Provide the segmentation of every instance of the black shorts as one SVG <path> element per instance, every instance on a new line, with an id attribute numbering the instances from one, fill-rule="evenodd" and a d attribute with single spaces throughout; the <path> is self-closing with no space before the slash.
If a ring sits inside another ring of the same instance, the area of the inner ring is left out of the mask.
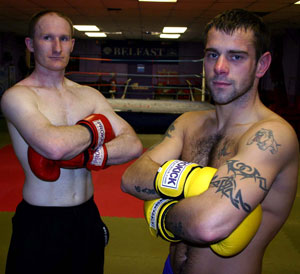
<path id="1" fill-rule="evenodd" d="M 16 213 L 12 219 L 13 227 L 13 231 L 7 259 L 6 274 L 49 274 L 63 273 L 66 274 L 84 274 L 103 273 L 104 259 L 104 248 L 108 241 L 109 233 L 107 228 L 101 219 L 98 209 L 93 198 L 80 205 L 69 207 L 43 207 L 30 205 L 24 200 L 17 206 Z"/>

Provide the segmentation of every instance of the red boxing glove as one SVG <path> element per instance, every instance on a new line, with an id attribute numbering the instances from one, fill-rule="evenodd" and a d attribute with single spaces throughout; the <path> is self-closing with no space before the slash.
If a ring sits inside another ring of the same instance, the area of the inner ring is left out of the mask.
<path id="1" fill-rule="evenodd" d="M 47 181 L 55 181 L 59 178 L 60 174 L 60 168 L 81 168 L 85 167 L 89 170 L 93 170 L 97 171 L 101 169 L 105 168 L 107 159 L 107 150 L 105 144 L 95 151 L 91 149 L 86 150 L 73 158 L 69 160 L 51 160 L 44 157 L 38 153 L 30 147 L 28 147 L 28 161 L 31 169 L 35 176 L 42 180 Z"/>
<path id="2" fill-rule="evenodd" d="M 95 150 L 101 146 L 105 143 L 115 138 L 115 134 L 114 133 L 111 125 L 109 121 L 104 115 L 100 114 L 92 114 L 82 120 L 79 121 L 75 124 L 81 125 L 87 128 L 91 134 L 91 143 L 89 147 Z"/>
<path id="3" fill-rule="evenodd" d="M 28 162 L 31 169 L 34 174 L 40 179 L 46 181 L 54 181 L 58 179 L 60 175 L 60 168 L 57 162 L 58 161 L 48 159 L 44 157 L 38 153 L 30 147 L 28 147 Z"/>
<path id="4" fill-rule="evenodd" d="M 88 150 L 89 154 L 89 158 L 86 165 L 86 168 L 90 170 L 94 170 L 97 171 L 106 167 L 107 157 L 108 159 L 107 149 L 105 145 L 106 144 L 104 144 L 96 150 L 92 150 L 90 149 Z"/>
<path id="5" fill-rule="evenodd" d="M 97 171 L 101 169 L 105 168 L 107 160 L 107 150 L 105 144 L 104 145 L 100 147 L 96 150 L 89 149 L 81 153 L 73 158 L 69 160 L 61 160 L 57 161 L 59 166 L 62 168 L 78 168 L 85 167 L 89 170 L 93 170 Z"/>

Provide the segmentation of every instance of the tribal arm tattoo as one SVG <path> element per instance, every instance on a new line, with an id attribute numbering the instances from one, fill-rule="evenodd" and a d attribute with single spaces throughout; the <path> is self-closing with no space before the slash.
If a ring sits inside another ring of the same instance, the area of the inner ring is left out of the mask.
<path id="1" fill-rule="evenodd" d="M 265 178 L 261 176 L 257 169 L 249 166 L 236 160 L 228 160 L 227 163 L 228 172 L 229 176 L 221 177 L 215 176 L 212 181 L 211 184 L 212 187 L 216 188 L 216 193 L 220 193 L 224 196 L 230 199 L 231 203 L 238 209 L 242 208 L 246 212 L 250 213 L 252 210 L 251 206 L 243 200 L 243 196 L 241 190 L 237 188 L 236 179 L 244 180 L 245 179 L 252 179 L 252 182 L 258 183 L 259 187 L 262 191 L 267 192 L 268 190 Z"/>

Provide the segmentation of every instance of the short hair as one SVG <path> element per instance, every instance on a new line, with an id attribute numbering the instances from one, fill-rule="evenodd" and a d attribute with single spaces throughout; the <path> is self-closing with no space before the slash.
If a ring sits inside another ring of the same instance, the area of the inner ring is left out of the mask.
<path id="1" fill-rule="evenodd" d="M 231 35 L 235 31 L 239 29 L 244 29 L 245 31 L 249 29 L 253 31 L 254 35 L 254 45 L 256 53 L 256 60 L 258 60 L 262 54 L 270 50 L 270 33 L 267 27 L 261 18 L 255 14 L 251 12 L 241 9 L 233 9 L 231 10 L 225 11 L 214 18 L 206 25 L 204 32 L 204 41 L 206 46 L 209 29 L 210 31 L 214 26 L 216 30 L 225 32 L 227 34 Z"/>
<path id="2" fill-rule="evenodd" d="M 40 18 L 47 14 L 49 14 L 53 13 L 62 18 L 66 20 L 70 26 L 71 31 L 71 35 L 73 38 L 74 32 L 73 24 L 71 20 L 71 19 L 62 13 L 58 11 L 54 10 L 46 9 L 48 10 L 43 10 L 37 13 L 32 16 L 29 22 L 28 31 L 28 36 L 32 39 L 34 38 L 35 32 L 35 28 Z"/>

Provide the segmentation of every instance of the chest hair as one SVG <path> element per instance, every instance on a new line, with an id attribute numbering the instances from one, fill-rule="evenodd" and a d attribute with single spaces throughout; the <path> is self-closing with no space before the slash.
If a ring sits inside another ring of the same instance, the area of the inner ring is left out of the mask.
<path id="1" fill-rule="evenodd" d="M 234 142 L 230 139 L 221 134 L 218 133 L 213 135 L 195 140 L 189 144 L 191 144 L 189 156 L 187 155 L 185 156 L 191 159 L 185 159 L 188 161 L 194 162 L 199 164 L 203 166 L 207 166 L 218 167 L 225 162 L 225 160 L 233 156 L 234 152 Z"/>

